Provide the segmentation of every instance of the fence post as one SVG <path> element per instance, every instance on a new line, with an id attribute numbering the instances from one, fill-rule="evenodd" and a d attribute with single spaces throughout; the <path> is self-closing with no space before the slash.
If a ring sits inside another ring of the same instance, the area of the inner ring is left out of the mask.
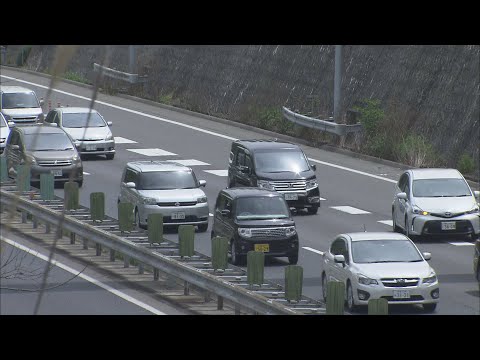
<path id="1" fill-rule="evenodd" d="M 345 297 L 345 285 L 343 282 L 335 281 L 329 281 L 327 284 L 327 290 L 326 313 L 328 315 L 344 315 Z"/>
<path id="2" fill-rule="evenodd" d="M 303 267 L 296 265 L 289 265 L 285 267 L 285 298 L 289 301 L 298 301 L 302 298 L 303 275 Z"/>
<path id="3" fill-rule="evenodd" d="M 258 285 L 262 285 L 264 280 L 264 267 L 265 255 L 263 252 L 253 251 L 249 251 L 247 254 L 247 281 L 249 285 L 257 284 Z"/>
<path id="4" fill-rule="evenodd" d="M 105 194 L 102 192 L 94 192 L 90 194 L 90 211 L 91 219 L 94 221 L 103 221 L 105 217 Z"/>
<path id="5" fill-rule="evenodd" d="M 194 255 L 194 242 L 195 230 L 193 225 L 180 225 L 178 230 L 179 238 L 179 253 L 182 258 L 186 256 L 190 257 Z"/>
<path id="6" fill-rule="evenodd" d="M 64 184 L 64 206 L 66 210 L 75 210 L 79 208 L 79 187 L 78 183 L 70 181 L 69 181 Z"/>

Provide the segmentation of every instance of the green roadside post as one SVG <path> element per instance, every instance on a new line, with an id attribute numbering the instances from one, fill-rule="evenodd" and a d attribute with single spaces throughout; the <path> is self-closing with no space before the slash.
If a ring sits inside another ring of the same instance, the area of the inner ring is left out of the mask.
<path id="1" fill-rule="evenodd" d="M 285 267 L 285 298 L 289 301 L 300 301 L 302 296 L 303 276 L 303 268 L 298 265 L 289 265 Z"/>
<path id="2" fill-rule="evenodd" d="M 16 180 L 17 190 L 21 192 L 26 192 L 30 190 L 31 174 L 30 166 L 26 165 L 19 165 L 15 168 L 17 169 L 17 173 Z"/>
<path id="3" fill-rule="evenodd" d="M 328 315 L 344 315 L 345 295 L 345 285 L 343 282 L 333 281 L 329 281 L 327 284 L 327 290 L 326 313 Z"/>
<path id="4" fill-rule="evenodd" d="M 64 205 L 66 210 L 75 210 L 79 208 L 79 187 L 78 183 L 70 181 L 69 181 L 64 184 Z"/>
<path id="5" fill-rule="evenodd" d="M 118 202 L 118 211 L 119 229 L 121 232 L 128 231 L 128 232 L 133 230 L 134 226 L 134 214 L 133 212 L 134 208 L 133 204 L 120 202 L 119 204 Z"/>
<path id="6" fill-rule="evenodd" d="M 91 219 L 94 221 L 103 221 L 105 217 L 105 194 L 102 192 L 94 192 L 90 194 L 90 211 Z"/>
<path id="7" fill-rule="evenodd" d="M 150 244 L 157 243 L 159 244 L 163 242 L 163 214 L 156 213 L 154 214 L 149 214 L 147 219 L 148 229 L 148 239 Z"/>
<path id="8" fill-rule="evenodd" d="M 228 254 L 229 242 L 227 238 L 223 237 L 216 236 L 211 240 L 212 244 L 212 267 L 215 271 L 218 269 L 225 270 L 228 265 Z"/>
<path id="9" fill-rule="evenodd" d="M 178 229 L 179 239 L 179 253 L 182 258 L 186 256 L 190 257 L 194 255 L 194 243 L 195 229 L 193 225 L 180 225 Z"/>
<path id="10" fill-rule="evenodd" d="M 263 252 L 253 251 L 249 251 L 247 254 L 247 281 L 250 286 L 254 284 L 258 285 L 262 285 L 264 281 L 264 267 L 265 255 Z"/>
<path id="11" fill-rule="evenodd" d="M 0 182 L 2 182 L 7 181 L 8 177 L 8 173 L 6 157 L 1 156 L 0 159 Z"/>
<path id="12" fill-rule="evenodd" d="M 40 175 L 40 191 L 41 199 L 44 200 L 53 200 L 55 196 L 54 193 L 54 175 L 49 173 L 44 173 Z"/>
<path id="13" fill-rule="evenodd" d="M 388 300 L 383 298 L 378 298 L 380 299 L 370 299 L 368 302 L 368 314 L 371 315 L 388 315 Z"/>

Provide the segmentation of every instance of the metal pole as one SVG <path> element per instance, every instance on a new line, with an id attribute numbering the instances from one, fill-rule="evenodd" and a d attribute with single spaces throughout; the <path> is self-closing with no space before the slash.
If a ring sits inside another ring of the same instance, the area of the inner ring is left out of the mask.
<path id="1" fill-rule="evenodd" d="M 129 72 L 130 74 L 134 74 L 136 73 L 135 68 L 135 46 L 133 45 L 129 45 Z"/>
<path id="2" fill-rule="evenodd" d="M 341 105 L 341 91 L 342 69 L 343 62 L 342 55 L 342 51 L 343 45 L 335 45 L 335 66 L 334 89 L 334 122 L 339 124 L 339 118 L 341 114 L 340 103 Z"/>

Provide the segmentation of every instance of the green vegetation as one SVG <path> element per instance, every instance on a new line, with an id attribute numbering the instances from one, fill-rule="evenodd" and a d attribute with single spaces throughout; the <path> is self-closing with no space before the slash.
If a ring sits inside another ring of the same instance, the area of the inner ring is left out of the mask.
<path id="1" fill-rule="evenodd" d="M 26 62 L 31 51 L 31 45 L 26 45 L 28 46 L 23 47 L 19 53 L 18 53 L 16 61 L 16 65 L 20 67 L 23 66 Z"/>
<path id="2" fill-rule="evenodd" d="M 409 135 L 403 138 L 401 142 L 394 145 L 396 157 L 396 160 L 415 167 L 432 167 L 437 163 L 436 154 L 433 147 L 423 135 Z"/>
<path id="3" fill-rule="evenodd" d="M 158 102 L 167 105 L 172 105 L 173 103 L 173 93 L 169 93 L 169 94 L 162 95 L 158 97 Z"/>
<path id="4" fill-rule="evenodd" d="M 462 154 L 462 155 L 457 163 L 457 169 L 463 174 L 470 174 L 474 172 L 475 170 L 475 163 L 472 157 L 466 153 Z"/>
<path id="5" fill-rule="evenodd" d="M 65 73 L 63 77 L 68 80 L 70 80 L 86 84 L 90 83 L 89 82 L 83 75 L 76 72 L 70 71 L 69 71 Z"/>

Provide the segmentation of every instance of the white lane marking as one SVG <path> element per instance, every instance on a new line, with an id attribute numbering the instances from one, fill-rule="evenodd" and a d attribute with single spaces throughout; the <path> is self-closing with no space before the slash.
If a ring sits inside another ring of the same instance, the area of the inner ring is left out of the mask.
<path id="1" fill-rule="evenodd" d="M 321 197 L 320 198 L 321 201 L 326 201 L 326 199 Z"/>
<path id="2" fill-rule="evenodd" d="M 382 223 L 384 223 L 382 224 L 388 225 L 393 227 L 393 220 L 381 220 L 377 222 Z"/>
<path id="3" fill-rule="evenodd" d="M 133 143 L 137 143 L 137 142 L 126 138 L 120 137 L 114 137 L 115 143 L 116 144 L 124 144 Z"/>
<path id="4" fill-rule="evenodd" d="M 97 100 L 96 101 L 97 104 L 101 104 L 109 107 L 121 110 L 150 118 L 169 123 L 188 128 L 201 132 L 220 137 L 234 141 L 238 139 L 214 132 L 206 130 L 193 126 L 181 123 L 163 118 L 155 116 L 142 112 L 133 110 L 115 105 L 101 101 Z M 49 87 L 7 76 L 1 74 L 0 77 L 36 86 L 41 88 L 48 89 Z M 56 89 L 52 89 L 52 91 L 66 95 L 78 98 L 83 99 L 89 102 L 92 100 L 86 97 L 63 91 Z"/>
<path id="5" fill-rule="evenodd" d="M 449 244 L 457 246 L 474 246 L 474 243 L 464 242 L 449 242 Z"/>
<path id="6" fill-rule="evenodd" d="M 128 151 L 134 152 L 142 155 L 149 156 L 168 156 L 177 155 L 174 153 L 168 152 L 168 151 L 156 148 L 153 148 L 149 149 L 125 149 Z"/>
<path id="7" fill-rule="evenodd" d="M 228 170 L 202 170 L 204 171 L 211 174 L 219 176 L 226 177 L 228 176 Z"/>
<path id="8" fill-rule="evenodd" d="M 209 213 L 209 216 L 213 217 L 214 215 L 211 213 Z"/>
<path id="9" fill-rule="evenodd" d="M 84 175 L 91 175 L 91 174 L 87 172 L 83 172 Z"/>
<path id="10" fill-rule="evenodd" d="M 317 253 L 321 255 L 325 254 L 324 253 L 324 252 L 308 247 L 301 247 L 304 249 L 312 252 Z"/>
<path id="11" fill-rule="evenodd" d="M 359 209 L 349 206 L 334 206 L 330 208 L 332 208 L 341 211 L 346 212 L 350 214 L 369 214 L 370 212 Z"/>
<path id="12" fill-rule="evenodd" d="M 133 110 L 122 107 L 101 101 L 96 100 L 96 103 L 142 116 L 173 124 L 191 129 L 233 141 L 238 140 L 232 137 L 217 133 L 174 121 Z M 338 165 L 326 162 L 311 158 L 308 159 L 312 161 L 321 164 L 333 167 L 347 171 L 367 176 L 381 180 L 393 183 L 397 183 L 397 181 L 383 177 L 360 171 L 352 169 Z M 0 75 L 0 77 L 36 86 L 41 88 L 48 89 L 48 86 L 45 86 L 8 76 Z M 85 100 L 90 102 L 92 99 L 85 97 L 56 89 L 52 89 L 52 91 L 60 93 Z"/>
<path id="13" fill-rule="evenodd" d="M 151 312 L 157 315 L 167 315 L 151 306 L 140 301 L 130 296 L 107 285 L 85 274 L 82 273 L 77 276 L 96 285 L 108 291 L 113 294 L 118 296 L 125 300 L 130 302 Z M 12 246 L 16 247 L 24 251 L 45 261 L 48 261 L 48 257 L 41 254 L 33 250 L 3 236 L 0 236 L 1 240 L 6 242 Z M 52 259 L 52 264 L 70 273 L 75 275 L 80 272 L 64 264 Z"/>
<path id="14" fill-rule="evenodd" d="M 207 165 L 211 165 L 209 164 L 198 160 L 192 159 L 188 159 L 186 160 L 167 160 L 165 161 L 171 162 L 175 162 L 181 164 L 185 166 L 190 166 Z"/>

